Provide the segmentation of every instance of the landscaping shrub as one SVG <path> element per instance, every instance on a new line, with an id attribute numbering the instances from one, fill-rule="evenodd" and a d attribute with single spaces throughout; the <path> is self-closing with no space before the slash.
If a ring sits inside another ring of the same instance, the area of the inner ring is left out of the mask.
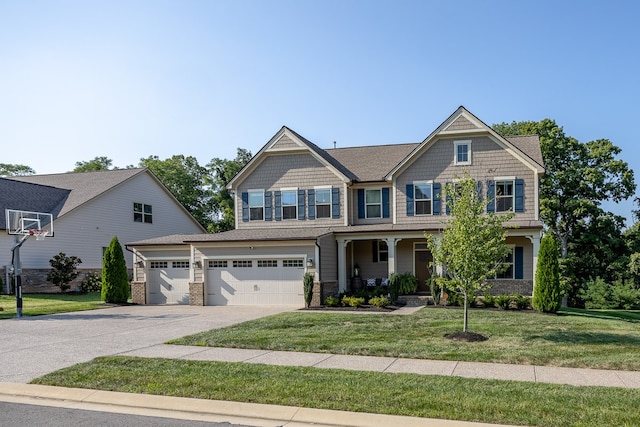
<path id="1" fill-rule="evenodd" d="M 483 303 L 484 307 L 494 307 L 496 306 L 495 301 L 495 296 L 491 295 L 493 294 L 485 293 L 483 296 Z"/>
<path id="2" fill-rule="evenodd" d="M 49 262 L 52 268 L 47 274 L 47 280 L 60 287 L 63 292 L 70 288 L 69 283 L 78 277 L 79 273 L 76 269 L 82 262 L 80 258 L 74 256 L 68 257 L 65 253 L 61 252 L 54 256 Z"/>
<path id="3" fill-rule="evenodd" d="M 386 307 L 391 304 L 390 303 L 389 299 L 386 297 L 381 295 L 381 296 L 372 297 L 369 301 L 369 304 L 381 308 Z"/>
<path id="4" fill-rule="evenodd" d="M 442 286 L 438 283 L 438 279 L 437 275 L 433 274 L 428 280 L 429 280 L 429 286 L 431 295 L 433 299 L 435 305 L 439 305 L 442 292 Z"/>
<path id="5" fill-rule="evenodd" d="M 121 245 L 115 235 L 105 253 L 104 257 L 102 275 L 102 280 L 101 299 L 106 302 L 111 303 L 126 303 L 130 294 L 130 288 L 126 264 Z"/>
<path id="6" fill-rule="evenodd" d="M 310 305 L 312 300 L 313 295 L 314 275 L 308 272 L 304 274 L 303 281 L 303 289 L 305 302 L 307 309 Z"/>
<path id="7" fill-rule="evenodd" d="M 640 289 L 636 288 L 633 281 L 629 281 L 625 283 L 619 280 L 614 283 L 612 290 L 612 298 L 617 307 L 628 310 L 640 305 Z"/>
<path id="8" fill-rule="evenodd" d="M 93 272 L 89 272 L 86 277 L 82 281 L 80 287 L 81 291 L 86 293 L 91 292 L 96 292 L 101 291 L 102 285 L 102 280 L 101 276 Z"/>
<path id="9" fill-rule="evenodd" d="M 532 305 L 535 310 L 543 312 L 552 313 L 557 312 L 561 305 L 560 269 L 559 265 L 557 244 L 552 234 L 548 232 L 542 239 L 539 250 L 537 268 L 535 278 L 535 284 Z"/>
<path id="10" fill-rule="evenodd" d="M 510 295 L 498 295 L 494 297 L 495 306 L 504 310 L 506 310 L 510 309 L 511 305 L 512 299 Z"/>
<path id="11" fill-rule="evenodd" d="M 390 297 L 392 302 L 396 302 L 398 300 L 399 294 L 399 283 L 400 279 L 398 274 L 394 273 L 392 273 L 389 278 L 389 291 Z"/>
<path id="12" fill-rule="evenodd" d="M 407 295 L 415 293 L 417 289 L 418 283 L 417 277 L 413 273 L 408 272 L 398 275 L 399 279 L 398 288 L 399 295 Z"/>
<path id="13" fill-rule="evenodd" d="M 579 291 L 578 295 L 584 302 L 585 308 L 590 309 L 611 309 L 616 308 L 616 304 L 612 299 L 612 292 L 610 287 L 602 278 L 598 278 L 588 281 Z"/>
<path id="14" fill-rule="evenodd" d="M 354 307 L 358 307 L 362 306 L 365 302 L 365 299 L 362 297 L 347 296 L 345 295 L 342 299 L 342 304 L 343 306 Z"/>
<path id="15" fill-rule="evenodd" d="M 340 298 L 336 296 L 332 295 L 330 295 L 326 297 L 325 301 L 325 305 L 331 307 L 336 307 L 340 305 Z"/>
<path id="16" fill-rule="evenodd" d="M 511 297 L 516 309 L 519 310 L 523 310 L 528 309 L 531 305 L 532 298 L 524 296 L 519 294 L 515 294 L 511 296 Z"/>

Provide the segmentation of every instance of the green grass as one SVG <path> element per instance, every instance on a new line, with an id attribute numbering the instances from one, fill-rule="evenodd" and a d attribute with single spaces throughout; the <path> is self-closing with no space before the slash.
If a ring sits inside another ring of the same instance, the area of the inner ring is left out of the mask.
<path id="1" fill-rule="evenodd" d="M 23 316 L 34 316 L 95 309 L 107 307 L 101 300 L 100 292 L 91 292 L 93 293 L 81 294 L 23 294 Z M 16 318 L 16 296 L 0 295 L 0 306 L 4 310 L 0 312 L 0 319 Z"/>
<path id="2" fill-rule="evenodd" d="M 33 383 L 137 393 L 296 406 L 327 409 L 519 425 L 542 426 L 640 426 L 640 412 L 636 408 L 640 398 L 640 389 L 592 387 L 578 387 L 548 384 L 382 373 L 296 367 L 286 367 L 251 364 L 120 357 L 106 357 L 58 371 L 33 381 Z"/>
<path id="3" fill-rule="evenodd" d="M 343 313 L 291 312 L 267 317 L 221 329 L 213 330 L 171 341 L 172 344 L 262 349 L 432 359 L 609 369 L 640 370 L 638 351 L 640 344 L 639 322 L 640 314 L 635 312 L 618 313 L 581 310 L 569 310 L 559 315 L 550 315 L 529 311 L 523 312 L 479 309 L 470 311 L 470 330 L 487 335 L 491 338 L 484 342 L 467 343 L 455 342 L 444 338 L 444 334 L 462 330 L 462 313 L 461 309 L 426 308 L 408 316 L 347 314 Z"/>

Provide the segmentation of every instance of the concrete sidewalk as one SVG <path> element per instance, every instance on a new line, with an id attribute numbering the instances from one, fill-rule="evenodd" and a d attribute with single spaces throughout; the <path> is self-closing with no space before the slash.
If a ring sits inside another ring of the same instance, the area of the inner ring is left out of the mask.
<path id="1" fill-rule="evenodd" d="M 519 365 L 398 358 L 388 357 L 359 356 L 245 349 L 169 345 L 163 344 L 121 353 L 119 355 L 142 357 L 253 363 L 287 366 L 296 366 L 396 373 L 408 373 L 413 374 L 451 376 L 470 378 L 504 380 L 562 384 L 577 386 L 596 386 L 630 388 L 640 388 L 640 371 L 621 371 L 543 366 Z"/>

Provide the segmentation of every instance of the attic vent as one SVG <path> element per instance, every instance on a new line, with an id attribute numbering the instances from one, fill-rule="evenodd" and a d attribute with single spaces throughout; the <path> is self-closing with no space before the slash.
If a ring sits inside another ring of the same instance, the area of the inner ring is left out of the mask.
<path id="1" fill-rule="evenodd" d="M 336 141 L 334 141 L 333 144 L 333 148 L 335 149 L 337 145 Z"/>

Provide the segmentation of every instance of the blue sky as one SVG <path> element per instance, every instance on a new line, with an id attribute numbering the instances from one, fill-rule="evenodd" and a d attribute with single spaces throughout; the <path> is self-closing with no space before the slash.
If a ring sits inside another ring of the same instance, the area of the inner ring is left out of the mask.
<path id="1" fill-rule="evenodd" d="M 623 150 L 621 156 L 634 170 L 640 183 L 640 151 L 632 125 L 640 115 L 640 34 L 638 2 L 628 1 L 376 1 L 336 0 L 308 1 L 134 1 L 42 1 L 0 0 L 0 163 L 25 164 L 42 174 L 72 171 L 76 162 L 106 155 L 117 166 L 137 165 L 141 158 L 156 155 L 163 159 L 176 154 L 193 155 L 205 166 L 212 158 L 234 158 L 238 147 L 255 153 L 285 124 L 321 147 L 371 145 L 420 141 L 462 104 L 489 125 L 505 121 L 553 119 L 581 142 L 606 137 Z M 607 208 L 628 217 L 633 204 L 629 202 Z"/>

